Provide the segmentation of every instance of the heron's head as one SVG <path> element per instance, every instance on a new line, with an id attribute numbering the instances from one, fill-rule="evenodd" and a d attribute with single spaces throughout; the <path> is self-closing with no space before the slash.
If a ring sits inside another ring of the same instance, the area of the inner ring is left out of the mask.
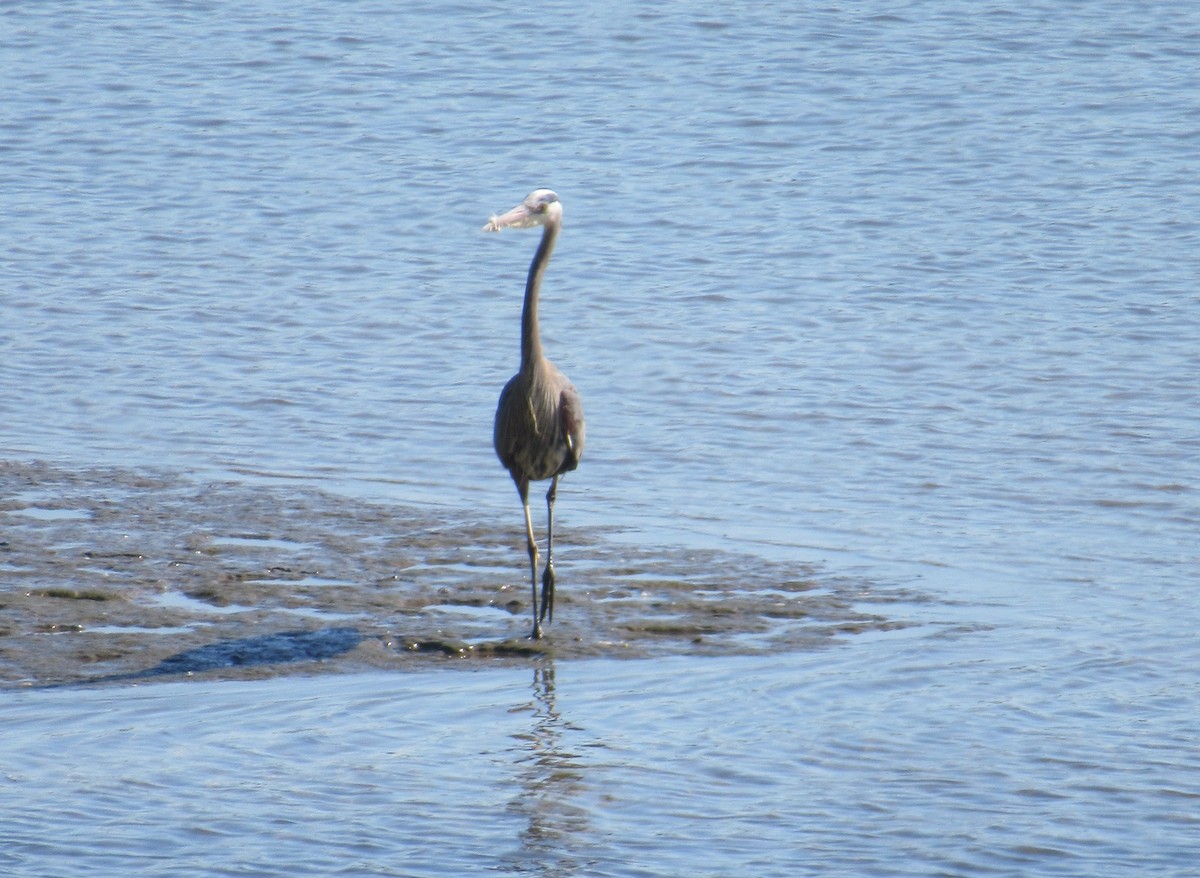
<path id="1" fill-rule="evenodd" d="M 561 221 L 562 207 L 556 193 L 551 190 L 542 188 L 530 193 L 523 202 L 502 215 L 491 217 L 482 230 L 497 232 L 505 228 L 531 228 Z"/>

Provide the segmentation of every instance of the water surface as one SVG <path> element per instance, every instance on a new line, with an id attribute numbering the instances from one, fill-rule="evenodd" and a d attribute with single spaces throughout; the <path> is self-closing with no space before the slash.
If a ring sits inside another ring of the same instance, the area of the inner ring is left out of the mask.
<path id="1" fill-rule="evenodd" d="M 1130 3 L 821 5 L 549 4 L 539 7 L 355 3 L 0 4 L 0 480 L 0 656 L 7 727 L 4 853 L 14 874 L 736 874 L 1189 874 L 1196 859 L 1198 463 L 1200 16 L 1188 7 Z M 541 306 L 547 350 L 581 390 L 588 417 L 588 455 L 559 491 L 561 614 L 549 651 L 519 652 L 526 587 L 516 495 L 489 448 L 495 397 L 516 366 L 521 287 L 536 235 L 482 236 L 482 221 L 544 184 L 561 194 L 567 217 Z M 539 723 L 558 730 L 566 756 L 539 764 Z"/>

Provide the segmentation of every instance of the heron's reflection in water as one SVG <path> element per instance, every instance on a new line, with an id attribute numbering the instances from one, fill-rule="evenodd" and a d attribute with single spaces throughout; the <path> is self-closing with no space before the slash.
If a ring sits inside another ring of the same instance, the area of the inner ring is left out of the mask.
<path id="1" fill-rule="evenodd" d="M 523 874 L 564 876 L 574 874 L 588 865 L 585 850 L 589 811 L 584 802 L 588 796 L 584 761 L 570 744 L 583 730 L 562 716 L 556 703 L 555 668 L 552 660 L 546 658 L 535 667 L 532 687 L 533 701 L 519 709 L 532 711 L 531 730 L 515 735 L 523 751 L 518 760 L 519 792 L 508 808 L 527 817 L 528 825 L 520 834 L 520 852 L 512 867 Z"/>

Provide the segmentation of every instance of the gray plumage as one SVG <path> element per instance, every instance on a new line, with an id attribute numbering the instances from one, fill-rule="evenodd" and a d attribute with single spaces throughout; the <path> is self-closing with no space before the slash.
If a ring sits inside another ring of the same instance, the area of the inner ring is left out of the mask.
<path id="1" fill-rule="evenodd" d="M 557 195 L 549 189 L 538 189 L 506 214 L 492 217 L 484 227 L 484 231 L 541 226 L 544 234 L 529 268 L 522 315 L 520 371 L 507 383 L 500 396 L 494 424 L 494 444 L 497 455 L 514 480 L 522 502 L 531 570 L 533 621 L 532 639 L 542 637 L 541 621 L 552 621 L 555 580 L 553 568 L 553 510 L 559 476 L 577 467 L 584 447 L 585 427 L 581 401 L 575 386 L 543 355 L 538 316 L 540 285 L 562 223 L 562 208 Z M 538 552 L 528 505 L 529 482 L 552 479 L 547 494 L 548 526 L 547 556 L 542 583 L 540 610 L 537 585 Z"/>

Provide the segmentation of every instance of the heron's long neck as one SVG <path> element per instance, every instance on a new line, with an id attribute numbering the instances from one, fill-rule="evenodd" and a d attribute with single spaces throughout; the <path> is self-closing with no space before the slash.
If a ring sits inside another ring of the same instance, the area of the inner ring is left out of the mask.
<path id="1" fill-rule="evenodd" d="M 542 279 L 554 248 L 559 228 L 559 223 L 553 222 L 546 225 L 539 245 L 529 269 L 524 300 L 522 322 L 522 341 L 521 356 L 522 368 L 528 368 L 544 357 L 540 336 L 538 312 L 539 293 Z"/>

